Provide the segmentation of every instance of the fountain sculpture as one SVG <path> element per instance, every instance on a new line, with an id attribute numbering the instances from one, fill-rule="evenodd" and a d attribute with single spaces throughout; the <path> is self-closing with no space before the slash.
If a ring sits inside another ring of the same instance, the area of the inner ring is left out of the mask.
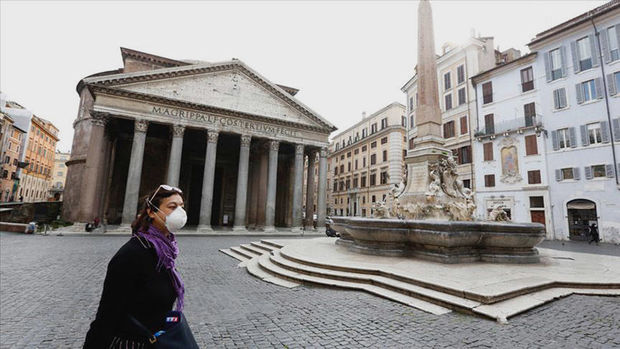
<path id="1" fill-rule="evenodd" d="M 544 225 L 536 223 L 509 223 L 502 207 L 496 207 L 490 214 L 492 221 L 474 221 L 475 204 L 472 191 L 464 186 L 458 178 L 456 161 L 449 150 L 444 147 L 444 140 L 440 133 L 442 123 L 439 105 L 431 8 L 428 0 L 421 0 L 418 9 L 418 106 L 416 112 L 416 125 L 418 132 L 414 146 L 405 159 L 405 178 L 399 185 L 393 185 L 385 202 L 376 203 L 373 207 L 374 218 L 349 217 L 333 217 L 335 228 L 342 235 L 337 243 L 358 252 L 383 255 L 412 256 L 448 263 L 458 263 L 480 261 L 504 263 L 539 263 L 538 252 L 535 247 L 545 236 Z"/>

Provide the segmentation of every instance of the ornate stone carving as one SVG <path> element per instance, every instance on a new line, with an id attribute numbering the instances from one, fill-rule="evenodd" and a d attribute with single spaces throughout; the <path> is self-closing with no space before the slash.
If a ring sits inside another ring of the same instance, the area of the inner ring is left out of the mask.
<path id="1" fill-rule="evenodd" d="M 373 213 L 373 217 L 378 218 L 390 218 L 390 211 L 387 206 L 385 202 L 381 201 L 379 201 L 371 205 L 374 210 Z"/>
<path id="2" fill-rule="evenodd" d="M 295 154 L 298 155 L 303 155 L 304 149 L 304 145 L 302 144 L 296 144 L 295 147 Z"/>
<path id="3" fill-rule="evenodd" d="M 276 140 L 270 140 L 269 143 L 269 149 L 272 151 L 277 151 L 279 150 L 279 146 L 280 142 Z"/>
<path id="4" fill-rule="evenodd" d="M 240 141 L 241 147 L 246 147 L 246 148 L 250 146 L 252 137 L 249 135 L 241 135 L 241 139 Z"/>
<path id="5" fill-rule="evenodd" d="M 96 126 L 105 126 L 109 120 L 109 116 L 105 114 L 101 113 L 93 113 L 90 119 L 92 124 Z"/>
<path id="6" fill-rule="evenodd" d="M 148 129 L 148 124 L 150 123 L 146 120 L 140 119 L 136 119 L 135 122 L 134 130 L 135 132 L 139 132 L 146 133 Z"/>
<path id="7" fill-rule="evenodd" d="M 458 179 L 457 168 L 457 164 L 453 156 L 449 156 L 429 165 L 428 186 L 425 195 L 425 200 L 401 203 L 399 199 L 405 192 L 405 180 L 398 185 L 393 185 L 388 196 L 390 199 L 387 204 L 389 212 L 394 216 L 403 219 L 429 219 L 472 220 L 475 209 L 472 190 L 465 188 L 462 181 Z"/>
<path id="8" fill-rule="evenodd" d="M 173 125 L 172 131 L 173 135 L 173 137 L 183 137 L 185 129 L 185 126 L 179 125 Z"/>
<path id="9" fill-rule="evenodd" d="M 327 156 L 327 148 L 325 147 L 321 147 L 319 153 L 320 158 L 326 158 Z"/>
<path id="10" fill-rule="evenodd" d="M 489 213 L 488 220 L 493 221 L 505 222 L 510 220 L 505 210 L 505 205 L 501 204 L 497 204 Z"/>
<path id="11" fill-rule="evenodd" d="M 207 135 L 208 141 L 208 143 L 217 143 L 219 134 L 218 132 L 209 130 Z"/>

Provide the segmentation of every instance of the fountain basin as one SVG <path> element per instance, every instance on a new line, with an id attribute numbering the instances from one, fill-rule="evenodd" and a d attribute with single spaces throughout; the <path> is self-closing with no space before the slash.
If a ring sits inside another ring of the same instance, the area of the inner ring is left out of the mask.
<path id="1" fill-rule="evenodd" d="M 479 261 L 497 263 L 540 263 L 539 254 L 535 246 L 545 238 L 544 225 L 537 223 L 512 223 L 477 221 L 450 221 L 383 219 L 353 217 L 332 217 L 334 228 L 341 236 L 337 243 L 359 253 L 389 256 L 409 256 L 444 263 L 467 263 Z"/>

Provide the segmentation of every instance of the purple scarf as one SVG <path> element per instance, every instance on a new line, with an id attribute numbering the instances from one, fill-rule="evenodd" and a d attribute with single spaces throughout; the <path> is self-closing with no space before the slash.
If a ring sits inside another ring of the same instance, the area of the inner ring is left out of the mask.
<path id="1" fill-rule="evenodd" d="M 184 284 L 178 272 L 175 267 L 175 260 L 178 255 L 179 251 L 174 234 L 172 233 L 167 237 L 160 231 L 151 224 L 147 232 L 139 231 L 135 234 L 145 239 L 152 244 L 158 257 L 158 261 L 156 267 L 157 271 L 160 271 L 162 267 L 171 271 L 173 286 L 177 294 L 176 310 L 182 311 L 184 306 Z"/>

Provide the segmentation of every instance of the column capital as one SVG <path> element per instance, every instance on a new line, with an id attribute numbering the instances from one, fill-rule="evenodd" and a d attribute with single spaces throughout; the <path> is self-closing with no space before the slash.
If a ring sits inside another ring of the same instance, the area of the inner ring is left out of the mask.
<path id="1" fill-rule="evenodd" d="M 303 155 L 304 151 L 304 145 L 302 144 L 296 144 L 295 147 L 295 154 L 298 155 Z"/>
<path id="2" fill-rule="evenodd" d="M 208 140 L 208 143 L 217 143 L 219 134 L 217 131 L 214 131 L 208 130 L 207 136 Z"/>
<path id="3" fill-rule="evenodd" d="M 90 120 L 93 125 L 100 126 L 105 126 L 110 119 L 109 115 L 105 113 L 92 113 L 91 116 Z"/>
<path id="4" fill-rule="evenodd" d="M 269 140 L 269 149 L 272 151 L 277 151 L 279 150 L 279 146 L 280 142 L 277 140 Z"/>
<path id="5" fill-rule="evenodd" d="M 250 146 L 252 137 L 251 135 L 241 135 L 240 141 L 241 147 L 245 147 L 247 148 Z"/>
<path id="6" fill-rule="evenodd" d="M 172 125 L 172 129 L 173 137 L 182 137 L 184 136 L 185 126 L 181 125 Z"/>
<path id="7" fill-rule="evenodd" d="M 320 158 L 326 158 L 327 156 L 327 147 L 321 147 L 320 150 L 320 155 L 319 153 Z"/>
<path id="8" fill-rule="evenodd" d="M 147 132 L 149 122 L 147 120 L 141 119 L 136 119 L 135 121 L 134 132 L 138 132 L 145 133 Z"/>

